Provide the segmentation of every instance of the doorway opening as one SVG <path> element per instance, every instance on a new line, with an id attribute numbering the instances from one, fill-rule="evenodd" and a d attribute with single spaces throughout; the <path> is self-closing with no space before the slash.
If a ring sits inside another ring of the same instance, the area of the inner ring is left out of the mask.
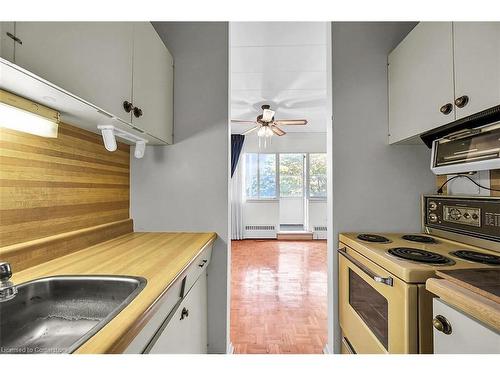
<path id="1" fill-rule="evenodd" d="M 232 147 L 230 192 L 231 200 L 231 288 L 230 339 L 236 353 L 323 353 L 328 339 L 328 257 L 327 252 L 328 216 L 328 165 L 327 128 L 331 123 L 331 110 L 327 103 L 330 76 L 327 72 L 329 24 L 320 22 L 235 22 L 230 24 L 231 116 Z"/>

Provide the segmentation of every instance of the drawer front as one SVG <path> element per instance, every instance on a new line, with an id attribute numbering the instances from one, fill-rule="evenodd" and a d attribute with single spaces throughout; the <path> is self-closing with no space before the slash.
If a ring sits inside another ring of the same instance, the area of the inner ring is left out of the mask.
<path id="1" fill-rule="evenodd" d="M 433 302 L 433 312 L 435 319 L 439 314 L 441 319 L 446 319 L 446 323 L 451 327 L 451 331 L 447 334 L 434 328 L 434 354 L 500 354 L 500 334 L 464 313 L 448 305 L 436 297 Z"/>
<path id="2" fill-rule="evenodd" d="M 206 271 L 203 271 L 200 277 L 175 310 L 167 319 L 162 327 L 152 339 L 145 352 L 151 354 L 203 354 L 207 352 L 207 284 Z"/>
<path id="3" fill-rule="evenodd" d="M 184 273 L 171 285 L 167 291 L 161 298 L 158 309 L 144 327 L 129 345 L 123 353 L 134 354 L 142 353 L 150 341 L 151 339 L 162 325 L 165 319 L 178 305 L 183 298 L 186 280 L 186 273 Z"/>
<path id="4" fill-rule="evenodd" d="M 213 245 L 211 244 L 205 248 L 195 259 L 191 264 L 187 270 L 186 283 L 185 288 L 184 295 L 187 294 L 203 272 L 205 271 L 207 267 L 210 262 Z"/>

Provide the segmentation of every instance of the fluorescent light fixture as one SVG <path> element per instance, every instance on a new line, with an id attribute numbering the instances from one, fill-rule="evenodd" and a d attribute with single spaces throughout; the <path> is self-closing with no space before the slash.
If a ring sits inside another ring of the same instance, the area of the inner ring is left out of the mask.
<path id="1" fill-rule="evenodd" d="M 109 151 L 114 152 L 117 148 L 116 137 L 120 137 L 129 141 L 135 143 L 135 147 L 134 156 L 139 159 L 144 156 L 146 143 L 149 141 L 126 131 L 118 128 L 112 125 L 98 125 L 98 129 L 101 130 L 102 135 L 105 148 Z"/>
<path id="2" fill-rule="evenodd" d="M 0 127 L 6 128 L 48 138 L 57 138 L 59 118 L 60 118 L 59 112 L 39 104 L 6 91 L 0 89 Z"/>

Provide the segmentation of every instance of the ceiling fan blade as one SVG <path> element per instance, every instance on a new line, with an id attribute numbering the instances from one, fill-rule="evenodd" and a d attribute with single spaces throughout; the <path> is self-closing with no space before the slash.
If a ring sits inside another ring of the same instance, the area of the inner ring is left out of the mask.
<path id="1" fill-rule="evenodd" d="M 273 122 L 277 125 L 283 126 L 284 125 L 305 125 L 308 123 L 307 120 L 303 119 L 298 119 L 296 120 L 277 120 Z"/>
<path id="2" fill-rule="evenodd" d="M 261 126 L 256 126 L 254 127 L 249 129 L 241 133 L 241 135 L 246 135 L 258 129 Z"/>
<path id="3" fill-rule="evenodd" d="M 274 125 L 273 126 L 272 124 L 271 129 L 275 135 L 282 136 L 286 134 L 286 132 Z"/>
<path id="4" fill-rule="evenodd" d="M 253 124 L 257 123 L 255 121 L 247 120 L 231 119 L 231 122 L 236 123 L 240 123 Z"/>

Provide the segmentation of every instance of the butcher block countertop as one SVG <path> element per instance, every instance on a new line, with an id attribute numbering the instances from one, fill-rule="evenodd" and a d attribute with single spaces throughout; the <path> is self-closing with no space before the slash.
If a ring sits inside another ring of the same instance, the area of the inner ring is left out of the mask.
<path id="1" fill-rule="evenodd" d="M 443 279 L 431 278 L 426 281 L 426 289 L 439 297 L 444 301 L 490 326 L 500 331 L 500 269 L 496 268 L 484 268 L 480 269 L 469 269 L 459 270 L 437 271 L 437 276 Z"/>
<path id="2" fill-rule="evenodd" d="M 171 284 L 205 247 L 212 244 L 216 237 L 216 233 L 166 233 L 147 232 L 143 233 L 130 233 L 18 272 L 14 269 L 12 280 L 16 284 L 47 276 L 64 275 L 117 275 L 145 277 L 147 284 L 131 303 L 127 306 L 112 320 L 78 349 L 75 353 L 119 353 L 123 351 L 156 311 L 159 299 L 168 289 Z"/>

